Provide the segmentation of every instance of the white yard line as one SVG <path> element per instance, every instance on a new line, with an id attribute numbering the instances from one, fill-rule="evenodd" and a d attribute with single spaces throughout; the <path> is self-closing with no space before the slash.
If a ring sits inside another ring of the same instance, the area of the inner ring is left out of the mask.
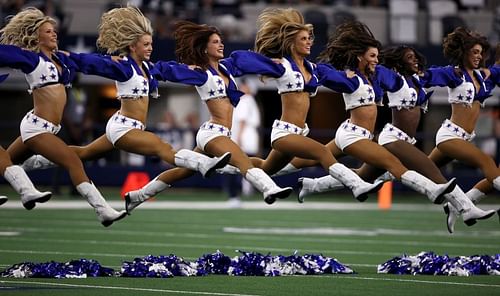
<path id="1" fill-rule="evenodd" d="M 239 294 L 227 293 L 209 292 L 197 291 L 175 290 L 160 289 L 140 288 L 125 287 L 113 286 L 89 285 L 82 285 L 49 282 L 31 281 L 5 280 L 0 280 L 0 283 L 7 284 L 5 283 L 14 284 L 42 285 L 61 287 L 89 288 L 96 289 L 121 290 L 131 291 L 152 292 L 184 294 L 207 295 L 233 296 L 260 296 L 256 294 Z"/>

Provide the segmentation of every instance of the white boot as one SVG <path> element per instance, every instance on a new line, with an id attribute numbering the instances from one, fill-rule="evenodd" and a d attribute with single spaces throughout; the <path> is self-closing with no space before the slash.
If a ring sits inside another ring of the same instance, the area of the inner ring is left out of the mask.
<path id="1" fill-rule="evenodd" d="M 305 196 L 309 195 L 313 193 L 318 193 L 330 191 L 337 190 L 345 188 L 341 182 L 329 175 L 318 178 L 307 178 L 303 177 L 298 179 L 299 191 L 298 202 L 303 204 Z"/>
<path id="2" fill-rule="evenodd" d="M 170 187 L 170 185 L 165 183 L 162 181 L 155 178 L 147 184 L 140 189 L 131 191 L 125 194 L 125 204 L 126 211 L 130 216 L 131 211 L 145 201 L 159 193 Z"/>
<path id="3" fill-rule="evenodd" d="M 277 199 L 281 199 L 285 198 L 289 196 L 293 189 L 290 187 L 282 188 L 275 184 L 275 183 L 262 169 L 258 168 L 249 169 L 244 177 L 258 190 L 263 193 L 264 197 L 264 201 L 268 204 L 273 204 Z"/>
<path id="4" fill-rule="evenodd" d="M 390 172 L 386 171 L 386 172 L 375 179 L 375 181 L 379 181 L 379 180 L 384 182 L 384 183 L 389 181 L 393 181 L 395 178 Z"/>
<path id="5" fill-rule="evenodd" d="M 39 169 L 46 169 L 56 167 L 57 165 L 41 155 L 34 155 L 32 156 L 26 160 L 20 165 L 26 172 Z"/>
<path id="6" fill-rule="evenodd" d="M 241 174 L 240 170 L 236 167 L 233 166 L 229 164 L 228 164 L 223 167 L 215 170 L 219 174 L 236 175 Z"/>
<path id="7" fill-rule="evenodd" d="M 24 207 L 28 210 L 30 210 L 34 208 L 37 202 L 42 203 L 47 201 L 51 198 L 52 192 L 41 192 L 36 189 L 24 170 L 20 166 L 12 165 L 5 169 L 4 177 L 11 185 L 18 194 L 20 194 L 22 203 Z"/>
<path id="8" fill-rule="evenodd" d="M 497 213 L 493 210 L 485 211 L 475 206 L 474 204 L 468 197 L 459 187 L 460 186 L 455 186 L 455 189 L 451 192 L 445 195 L 446 198 L 449 202 L 444 205 L 444 210 L 447 215 L 447 227 L 449 232 L 453 234 L 454 226 L 459 215 L 462 215 L 463 220 L 466 225 L 471 226 L 475 224 L 478 220 L 486 219 Z"/>
<path id="9" fill-rule="evenodd" d="M 209 157 L 200 153 L 185 149 L 180 149 L 175 155 L 175 165 L 193 170 L 198 171 L 202 174 L 204 178 L 210 177 L 216 170 L 225 166 L 229 162 L 231 157 L 231 153 L 227 152 L 220 157 Z"/>
<path id="10" fill-rule="evenodd" d="M 456 179 L 452 178 L 451 180 L 444 184 L 437 184 L 432 181 L 419 173 L 415 171 L 409 170 L 401 175 L 401 182 L 405 185 L 422 194 L 426 195 L 429 199 L 429 200 L 435 204 L 442 204 L 445 199 L 445 194 L 451 192 L 454 188 L 456 184 Z"/>
<path id="11" fill-rule="evenodd" d="M 117 211 L 110 207 L 109 205 L 95 186 L 94 184 L 88 182 L 84 182 L 76 186 L 77 191 L 84 197 L 86 198 L 88 202 L 95 210 L 97 214 L 98 218 L 102 225 L 106 227 L 110 226 L 113 222 L 117 221 L 123 218 L 127 215 L 125 211 Z"/>
<path id="12" fill-rule="evenodd" d="M 344 165 L 339 163 L 335 163 L 329 167 L 329 172 L 332 177 L 340 181 L 346 187 L 350 189 L 357 200 L 361 202 L 365 201 L 368 197 L 369 193 L 377 192 L 383 185 L 383 181 L 378 181 L 374 183 L 370 183 L 366 182 L 362 179 L 355 173 Z"/>
<path id="13" fill-rule="evenodd" d="M 485 196 L 486 198 L 486 194 L 479 190 L 475 188 L 471 188 L 466 194 L 469 199 L 475 204 L 478 204 Z"/>
<path id="14" fill-rule="evenodd" d="M 500 176 L 498 177 L 496 177 L 493 181 L 493 185 L 496 190 L 500 191 Z"/>
<path id="15" fill-rule="evenodd" d="M 8 197 L 6 196 L 0 196 L 0 205 L 1 205 L 8 201 Z"/>
<path id="16" fill-rule="evenodd" d="M 287 165 L 280 170 L 271 176 L 273 176 L 273 177 L 285 175 L 301 171 L 301 169 L 299 168 L 297 168 L 290 163 L 287 164 Z"/>

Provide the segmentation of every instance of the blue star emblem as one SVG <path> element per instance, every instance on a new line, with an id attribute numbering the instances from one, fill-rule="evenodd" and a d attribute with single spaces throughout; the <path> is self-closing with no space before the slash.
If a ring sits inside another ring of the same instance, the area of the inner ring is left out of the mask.
<path id="1" fill-rule="evenodd" d="M 460 93 L 457 97 L 458 100 L 463 100 L 463 95 L 461 94 Z"/>
<path id="2" fill-rule="evenodd" d="M 134 121 L 132 124 L 133 127 L 137 127 L 138 124 L 137 121 Z"/>
<path id="3" fill-rule="evenodd" d="M 407 100 L 406 99 L 402 99 L 401 102 L 404 106 L 405 105 L 407 104 Z"/>
<path id="4" fill-rule="evenodd" d="M 391 127 L 389 129 L 390 132 L 394 131 L 394 129 L 395 128 Z"/>
<path id="5" fill-rule="evenodd" d="M 43 74 L 40 78 L 41 81 L 46 81 L 47 80 L 47 76 Z"/>
<path id="6" fill-rule="evenodd" d="M 410 100 L 410 104 L 413 105 L 414 105 L 416 101 L 414 100 Z"/>
<path id="7" fill-rule="evenodd" d="M 446 126 L 449 128 L 451 127 L 451 124 L 449 122 Z"/>
<path id="8" fill-rule="evenodd" d="M 287 84 L 287 88 L 290 89 L 293 87 L 293 83 L 292 85 L 290 82 Z"/>
<path id="9" fill-rule="evenodd" d="M 370 87 L 368 87 L 368 90 L 367 90 L 369 94 L 372 94 L 373 93 L 373 89 Z"/>
<path id="10" fill-rule="evenodd" d="M 56 79 L 57 76 L 55 74 L 51 74 L 50 76 L 53 80 Z"/>
<path id="11" fill-rule="evenodd" d="M 209 96 L 214 96 L 215 95 L 215 91 L 214 90 L 210 90 L 209 92 Z"/>
<path id="12" fill-rule="evenodd" d="M 46 121 L 43 125 L 43 128 L 47 129 L 49 126 L 47 122 Z"/>
<path id="13" fill-rule="evenodd" d="M 147 80 L 143 80 L 143 84 L 144 86 L 148 85 L 148 84 Z"/>
<path id="14" fill-rule="evenodd" d="M 34 117 L 33 116 L 32 123 L 36 123 L 35 124 L 38 122 L 38 118 Z"/>
<path id="15" fill-rule="evenodd" d="M 223 88 L 219 88 L 218 91 L 219 94 L 223 94 L 224 93 L 224 89 Z"/>
<path id="16" fill-rule="evenodd" d="M 454 132 L 458 133 L 459 130 L 456 126 L 454 129 Z"/>
<path id="17" fill-rule="evenodd" d="M 125 122 L 127 122 L 127 120 L 124 116 L 123 118 L 122 116 L 121 121 L 124 125 Z"/>
<path id="18" fill-rule="evenodd" d="M 402 137 L 403 136 L 401 132 L 398 132 L 398 137 Z"/>
<path id="19" fill-rule="evenodd" d="M 414 92 L 411 93 L 412 98 L 416 98 L 416 93 Z"/>
<path id="20" fill-rule="evenodd" d="M 365 137 L 367 133 L 367 131 L 365 130 L 363 130 L 362 133 Z"/>
<path id="21" fill-rule="evenodd" d="M 466 97 L 468 101 L 471 101 L 472 99 L 472 97 L 470 96 L 468 96 Z"/>
<path id="22" fill-rule="evenodd" d="M 295 134 L 296 133 L 298 132 L 298 128 L 296 126 L 294 129 Z"/>
<path id="23" fill-rule="evenodd" d="M 301 82 L 297 82 L 296 85 L 297 89 L 298 88 L 302 87 L 302 83 Z"/>
<path id="24" fill-rule="evenodd" d="M 361 97 L 358 101 L 362 104 L 365 102 L 365 99 Z"/>
<path id="25" fill-rule="evenodd" d="M 373 97 L 371 95 L 369 98 L 368 96 L 368 101 L 370 101 L 370 103 L 373 99 Z"/>
<path id="26" fill-rule="evenodd" d="M 290 126 L 288 125 L 290 124 L 285 124 L 284 127 L 287 131 L 288 130 Z"/>
<path id="27" fill-rule="evenodd" d="M 55 71 L 55 67 L 52 65 L 50 65 L 49 68 L 50 71 L 53 72 Z"/>
<path id="28" fill-rule="evenodd" d="M 356 131 L 357 127 L 356 126 L 352 126 L 351 129 L 352 131 Z"/>
<path id="29" fill-rule="evenodd" d="M 220 79 L 218 79 L 217 82 L 218 85 L 222 85 L 223 81 Z"/>
<path id="30" fill-rule="evenodd" d="M 213 123 L 212 125 L 211 123 L 209 126 L 209 129 L 213 129 L 214 127 Z"/>
<path id="31" fill-rule="evenodd" d="M 134 94 L 138 94 L 139 90 L 136 86 L 133 90 L 132 88 L 132 90 Z"/>
<path id="32" fill-rule="evenodd" d="M 468 89 L 467 92 L 467 93 L 469 96 L 473 94 L 473 90 L 472 89 Z"/>
<path id="33" fill-rule="evenodd" d="M 223 127 L 219 127 L 219 131 L 220 133 L 224 132 L 224 128 Z"/>
<path id="34" fill-rule="evenodd" d="M 301 75 L 300 73 L 296 73 L 295 76 L 296 79 L 300 79 Z"/>
<path id="35" fill-rule="evenodd" d="M 148 89 L 144 88 L 140 91 L 142 91 L 142 94 L 147 94 L 147 90 Z"/>

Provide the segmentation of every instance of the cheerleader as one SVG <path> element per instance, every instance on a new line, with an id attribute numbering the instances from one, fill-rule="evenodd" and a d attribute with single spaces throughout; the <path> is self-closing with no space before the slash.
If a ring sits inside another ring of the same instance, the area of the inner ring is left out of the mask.
<path id="1" fill-rule="evenodd" d="M 97 189 L 87 176 L 83 168 L 83 164 L 75 152 L 68 147 L 61 139 L 56 136 L 59 130 L 66 99 L 66 93 L 65 86 L 69 86 L 75 74 L 75 70 L 67 56 L 57 51 L 57 33 L 55 27 L 56 21 L 35 8 L 26 8 L 9 19 L 5 27 L 0 30 L 0 66 L 19 69 L 25 74 L 29 87 L 29 91 L 33 97 L 34 109 L 28 112 L 21 121 L 20 128 L 21 135 L 9 146 L 7 150 L 13 163 L 20 163 L 35 153 L 40 154 L 68 171 L 71 179 L 79 193 L 86 198 L 89 203 L 95 210 L 99 220 L 104 226 L 108 226 L 126 215 L 125 211 L 118 212 L 110 207 Z M 31 186 L 20 167 L 7 167 L 5 174 L 7 179 L 14 183 L 13 187 L 21 190 Z M 32 208 L 36 202 L 47 201 L 47 195 L 35 197 L 39 194 L 30 194 L 22 203 Z"/>

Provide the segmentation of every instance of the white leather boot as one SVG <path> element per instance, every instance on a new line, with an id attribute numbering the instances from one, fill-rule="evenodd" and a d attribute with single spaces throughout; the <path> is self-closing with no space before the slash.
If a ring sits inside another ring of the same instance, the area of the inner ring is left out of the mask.
<path id="1" fill-rule="evenodd" d="M 355 173 L 344 165 L 339 163 L 335 163 L 329 167 L 329 172 L 332 177 L 340 181 L 346 187 L 350 189 L 357 200 L 361 202 L 365 201 L 368 197 L 368 194 L 376 192 L 382 187 L 383 183 L 382 181 L 378 181 L 374 183 L 370 183 L 366 182 L 362 179 Z"/>
<path id="2" fill-rule="evenodd" d="M 24 207 L 28 210 L 30 210 L 34 208 L 37 202 L 42 203 L 47 201 L 51 198 L 52 192 L 41 192 L 36 189 L 24 170 L 19 166 L 13 165 L 6 168 L 4 173 L 4 177 L 11 185 L 18 194 L 20 194 L 22 203 Z"/>
<path id="3" fill-rule="evenodd" d="M 229 162 L 231 157 L 231 153 L 227 152 L 220 157 L 209 157 L 200 153 L 185 149 L 180 149 L 175 155 L 175 165 L 180 167 L 184 167 L 193 170 L 198 171 L 202 174 L 204 178 L 210 177 L 216 170 L 225 166 Z"/>
<path id="4" fill-rule="evenodd" d="M 298 179 L 299 189 L 298 202 L 303 203 L 306 196 L 314 193 L 318 193 L 330 191 L 337 190 L 345 188 L 341 182 L 329 175 L 318 178 L 307 178 L 303 177 Z"/>
<path id="5" fill-rule="evenodd" d="M 162 181 L 155 178 L 147 184 L 140 189 L 127 192 L 125 196 L 126 211 L 130 216 L 131 211 L 145 201 L 161 192 L 170 187 L 170 185 L 165 183 Z"/>
<path id="6" fill-rule="evenodd" d="M 239 169 L 238 168 L 233 166 L 229 164 L 228 164 L 223 167 L 219 169 L 216 169 L 216 171 L 219 175 L 220 174 L 237 175 L 241 173 Z"/>
<path id="7" fill-rule="evenodd" d="M 415 171 L 409 170 L 401 175 L 401 182 L 405 185 L 422 194 L 426 195 L 429 199 L 429 200 L 435 204 L 442 204 L 445 199 L 445 194 L 451 192 L 454 188 L 456 184 L 456 179 L 452 178 L 451 180 L 444 184 L 437 184 L 433 182 L 433 181 L 418 173 Z"/>
<path id="8" fill-rule="evenodd" d="M 85 197 L 90 205 L 94 208 L 99 220 L 103 226 L 107 227 L 126 216 L 126 211 L 117 211 L 110 207 L 109 205 L 95 186 L 94 184 L 88 182 L 84 182 L 76 186 L 77 191 L 84 197 Z"/>
<path id="9" fill-rule="evenodd" d="M 485 193 L 475 188 L 471 188 L 466 194 L 467 196 L 474 204 L 478 204 L 484 197 L 486 197 Z"/>
<path id="10" fill-rule="evenodd" d="M 280 170 L 271 176 L 274 176 L 272 177 L 285 175 L 301 171 L 301 169 L 297 168 L 290 163 L 289 163 L 286 165 Z"/>
<path id="11" fill-rule="evenodd" d="M 57 165 L 41 155 L 34 155 L 32 156 L 26 160 L 20 165 L 26 172 L 39 169 L 46 169 L 56 167 Z"/>
<path id="12" fill-rule="evenodd" d="M 272 204 L 278 199 L 282 199 L 288 197 L 291 193 L 293 189 L 290 187 L 282 188 L 275 184 L 275 183 L 262 169 L 258 168 L 249 169 L 244 177 L 248 181 L 258 190 L 263 193 L 264 197 L 264 201 L 268 204 Z"/>
<path id="13" fill-rule="evenodd" d="M 459 215 L 461 215 L 463 220 L 466 225 L 471 226 L 475 224 L 478 220 L 486 219 L 494 215 L 497 211 L 491 210 L 485 211 L 475 206 L 474 204 L 462 190 L 457 185 L 453 191 L 445 195 L 446 198 L 449 202 L 445 204 L 443 208 L 447 216 L 447 227 L 449 232 L 452 233 L 454 232 L 454 226 Z"/>

